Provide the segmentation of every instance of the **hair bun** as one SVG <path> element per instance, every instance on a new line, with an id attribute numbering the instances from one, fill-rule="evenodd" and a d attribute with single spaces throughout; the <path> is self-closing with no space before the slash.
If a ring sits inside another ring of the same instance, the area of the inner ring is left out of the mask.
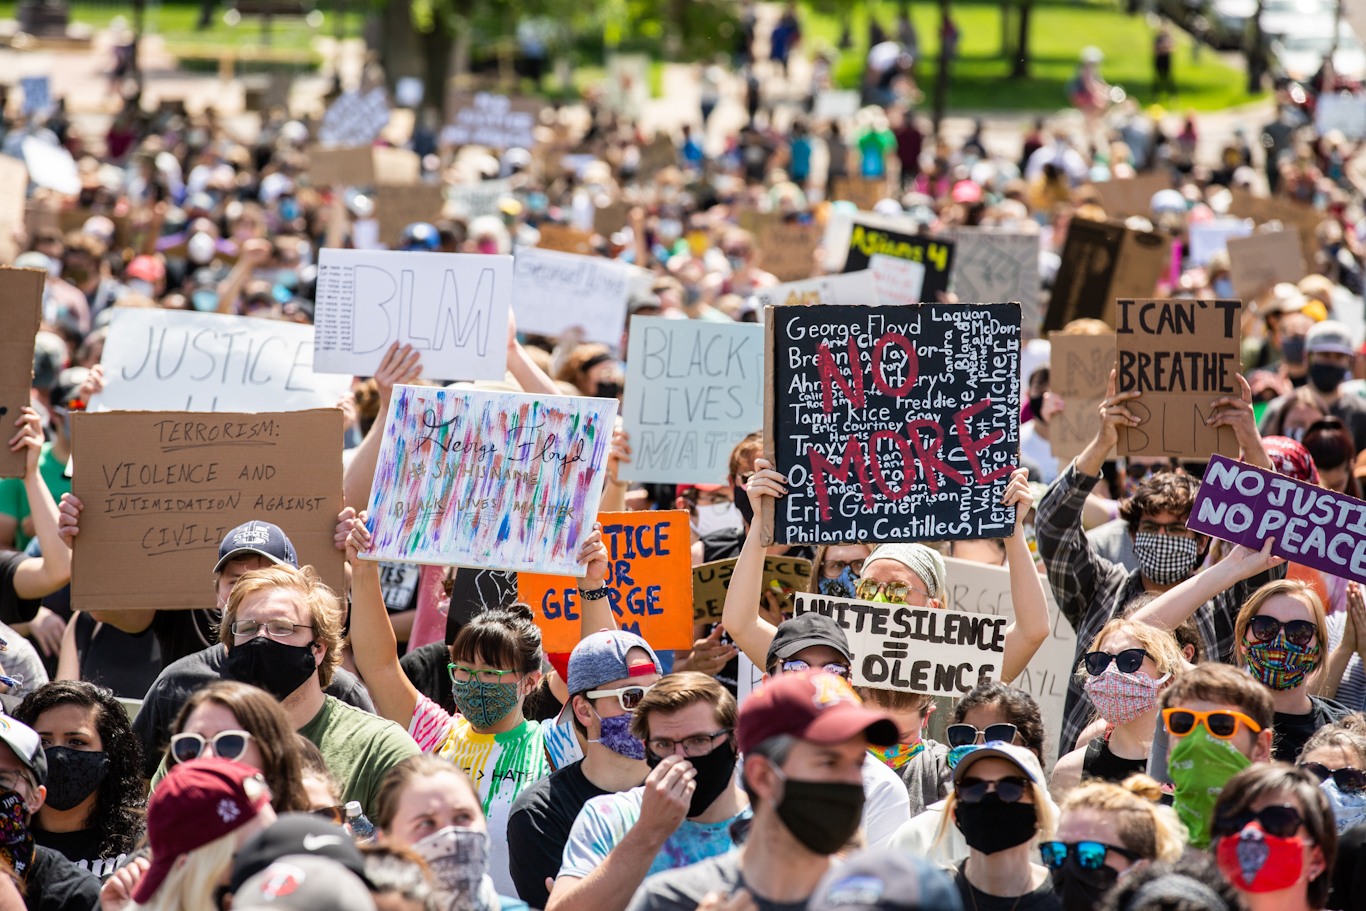
<path id="1" fill-rule="evenodd" d="M 535 613 L 528 603 L 518 601 L 501 608 L 502 610 L 520 620 L 535 624 Z"/>
<path id="2" fill-rule="evenodd" d="M 1123 789 L 1137 796 L 1153 802 L 1159 802 L 1163 796 L 1162 787 L 1156 780 L 1143 773 L 1136 773 L 1126 778 L 1120 785 Z"/>

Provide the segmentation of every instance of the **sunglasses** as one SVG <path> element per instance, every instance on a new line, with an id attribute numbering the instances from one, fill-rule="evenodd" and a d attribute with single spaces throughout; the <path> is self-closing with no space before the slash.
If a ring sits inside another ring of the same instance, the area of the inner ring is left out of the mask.
<path id="1" fill-rule="evenodd" d="M 344 806 L 331 806 L 312 810 L 311 815 L 319 818 L 324 819 L 337 825 L 344 825 L 347 820 L 346 811 Z"/>
<path id="2" fill-rule="evenodd" d="M 1211 823 L 1211 834 L 1217 836 L 1233 835 L 1239 833 L 1255 820 L 1266 833 L 1277 837 L 1286 838 L 1292 837 L 1303 824 L 1302 815 L 1292 806 L 1271 806 L 1255 812 L 1249 810 L 1229 815 L 1216 815 Z"/>
<path id="3" fill-rule="evenodd" d="M 1331 777 L 1341 792 L 1359 792 L 1366 788 L 1366 771 L 1348 767 L 1331 770 L 1317 762 L 1301 763 L 1299 767 L 1313 773 L 1322 782 Z"/>
<path id="4" fill-rule="evenodd" d="M 856 576 L 861 573 L 864 563 L 864 559 L 858 559 L 846 561 L 828 560 L 823 563 L 822 568 L 822 574 L 827 578 L 836 578 L 842 574 L 845 568 L 850 568 Z"/>
<path id="5" fill-rule="evenodd" d="M 1148 653 L 1143 648 L 1131 648 L 1123 650 L 1116 654 L 1112 654 L 1102 651 L 1096 651 L 1088 653 L 1083 657 L 1083 663 L 1088 673 L 1093 676 L 1099 676 L 1104 673 L 1112 661 L 1119 672 L 1128 674 L 1135 673 L 1141 666 L 1145 658 L 1149 657 Z"/>
<path id="6" fill-rule="evenodd" d="M 956 791 L 959 801 L 972 804 L 980 803 L 992 789 L 1004 803 L 1018 803 L 1028 790 L 1029 783 L 1024 777 L 1008 776 L 1000 779 L 990 781 L 967 777 L 963 778 L 956 786 Z"/>
<path id="7" fill-rule="evenodd" d="M 1012 743 L 1019 732 L 1014 724 L 1000 723 L 989 725 L 983 730 L 966 723 L 950 724 L 946 730 L 946 736 L 950 746 L 955 747 L 964 746 L 980 742 L 999 741 Z"/>
<path id="8" fill-rule="evenodd" d="M 1191 733 L 1198 724 L 1202 724 L 1211 735 L 1219 739 L 1231 739 L 1236 733 L 1240 722 L 1246 725 L 1255 733 L 1260 733 L 1261 726 L 1241 712 L 1220 710 L 1199 712 L 1181 708 L 1169 708 L 1162 711 L 1164 723 L 1167 731 L 1175 736 L 1185 736 Z"/>
<path id="9" fill-rule="evenodd" d="M 1124 848 L 1095 841 L 1083 841 L 1068 843 L 1058 841 L 1040 842 L 1039 849 L 1044 864 L 1055 870 L 1061 868 L 1069 855 L 1075 856 L 1078 865 L 1084 870 L 1098 870 L 1103 866 L 1108 853 L 1114 852 L 1133 862 L 1141 859 L 1140 855 Z"/>
<path id="10" fill-rule="evenodd" d="M 180 733 L 171 737 L 170 752 L 176 762 L 186 762 L 199 758 L 207 745 L 211 745 L 216 758 L 234 761 L 239 760 L 243 756 L 252 737 L 250 733 L 240 730 L 225 730 L 207 739 L 198 733 Z"/>
<path id="11" fill-rule="evenodd" d="M 584 695 L 591 700 L 615 696 L 618 700 L 623 711 L 634 711 L 646 694 L 653 688 L 653 684 L 648 686 L 630 686 L 613 689 L 606 689 L 589 691 Z"/>
<path id="12" fill-rule="evenodd" d="M 1315 624 L 1305 620 L 1294 620 L 1283 622 L 1273 617 L 1265 615 L 1255 615 L 1249 622 L 1248 631 L 1254 640 L 1264 643 L 1273 641 L 1284 628 L 1286 641 L 1298 646 L 1307 646 L 1314 638 L 1317 631 Z"/>
<path id="13" fill-rule="evenodd" d="M 874 599 L 880 594 L 885 594 L 888 601 L 896 603 L 905 603 L 908 596 L 913 592 L 921 594 L 928 598 L 933 598 L 929 593 L 903 582 L 879 582 L 869 579 L 860 579 L 855 586 L 855 593 L 858 600 L 870 601 Z"/>
<path id="14" fill-rule="evenodd" d="M 813 669 L 813 665 L 801 659 L 792 659 L 782 662 L 782 671 L 788 673 L 798 673 Z M 819 669 L 843 678 L 847 680 L 850 678 L 850 667 L 835 663 L 820 665 Z"/>

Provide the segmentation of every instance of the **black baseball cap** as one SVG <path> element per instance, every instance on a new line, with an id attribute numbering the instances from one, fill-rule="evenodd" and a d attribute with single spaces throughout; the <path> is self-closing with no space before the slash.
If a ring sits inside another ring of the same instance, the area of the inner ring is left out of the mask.
<path id="1" fill-rule="evenodd" d="M 285 534 L 278 526 L 267 522 L 252 520 L 229 531 L 220 544 L 218 561 L 214 569 L 215 574 L 221 571 L 230 560 L 249 554 L 264 556 L 276 564 L 298 568 L 298 559 L 294 547 Z"/>
<path id="2" fill-rule="evenodd" d="M 275 823 L 248 839 L 235 856 L 232 869 L 229 890 L 235 894 L 248 879 L 282 857 L 293 855 L 309 855 L 325 857 L 337 862 L 365 880 L 364 858 L 351 835 L 342 827 L 307 813 L 286 813 L 281 815 Z"/>
<path id="3" fill-rule="evenodd" d="M 852 657 L 845 633 L 832 618 L 816 612 L 809 612 L 781 622 L 767 652 L 766 669 L 772 667 L 775 660 L 785 660 L 805 648 L 818 645 L 827 646 L 836 650 L 848 661 L 852 663 Z"/>

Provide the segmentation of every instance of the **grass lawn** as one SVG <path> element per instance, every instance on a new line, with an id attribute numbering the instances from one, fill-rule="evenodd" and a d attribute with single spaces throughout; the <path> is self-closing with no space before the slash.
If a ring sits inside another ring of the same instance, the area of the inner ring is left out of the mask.
<path id="1" fill-rule="evenodd" d="M 1049 111 L 1068 106 L 1063 88 L 1073 74 L 1081 47 L 1094 44 L 1107 55 L 1101 72 L 1109 83 L 1119 85 L 1144 104 L 1152 102 L 1151 52 L 1154 34 L 1142 15 L 1130 16 L 1106 0 L 1036 0 L 1030 22 L 1031 75 L 1023 80 L 1010 78 L 1011 64 L 1002 55 L 1000 5 L 990 3 L 954 2 L 950 12 L 959 30 L 959 50 L 951 68 L 949 109 L 975 111 L 1033 110 Z M 1183 31 L 1172 29 L 1178 46 L 1173 58 L 1173 69 L 1180 93 L 1173 107 L 1213 110 L 1251 101 L 1242 70 L 1231 68 L 1207 48 L 1200 49 L 1198 63 L 1191 60 L 1192 39 Z M 867 45 L 867 22 L 871 15 L 889 32 L 895 28 L 897 5 L 886 0 L 868 0 L 858 5 L 852 19 L 854 47 L 843 53 L 836 70 L 842 85 L 852 88 L 858 85 Z M 939 11 L 936 3 L 920 2 L 911 4 L 912 18 L 919 36 L 922 58 L 916 65 L 916 77 L 922 91 L 931 96 L 937 67 Z M 837 19 L 816 14 L 804 9 L 805 48 L 809 53 L 816 42 L 833 48 L 839 40 L 840 26 Z"/>

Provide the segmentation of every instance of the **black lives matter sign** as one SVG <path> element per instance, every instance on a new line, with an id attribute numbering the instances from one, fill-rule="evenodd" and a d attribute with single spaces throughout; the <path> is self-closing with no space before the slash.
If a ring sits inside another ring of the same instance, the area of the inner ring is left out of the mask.
<path id="1" fill-rule="evenodd" d="M 1007 536 L 1014 531 L 1014 508 L 1000 505 L 1011 471 L 1018 463 L 1020 305 L 929 304 L 909 306 L 766 307 L 766 366 L 765 455 L 788 480 L 788 494 L 765 512 L 765 544 L 947 540 Z"/>

